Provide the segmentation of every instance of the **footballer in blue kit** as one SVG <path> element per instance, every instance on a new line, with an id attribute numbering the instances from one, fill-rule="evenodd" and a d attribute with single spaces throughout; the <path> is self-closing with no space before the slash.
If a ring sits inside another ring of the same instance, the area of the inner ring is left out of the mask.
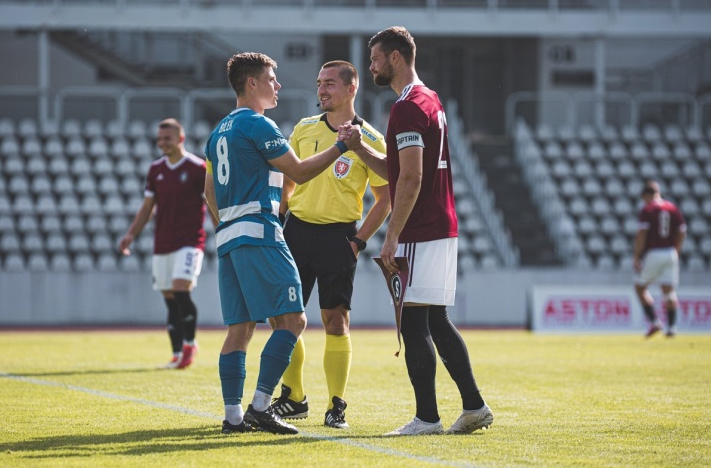
<path id="1" fill-rule="evenodd" d="M 301 285 L 296 265 L 286 245 L 278 215 L 283 177 L 281 172 L 269 164 L 268 160 L 281 156 L 289 150 L 288 143 L 272 120 L 248 108 L 237 108 L 226 117 L 213 132 L 207 142 L 208 170 L 218 182 L 214 188 L 221 222 L 216 230 L 217 251 L 220 258 L 218 275 L 224 323 L 227 325 L 251 321 L 263 322 L 271 316 L 304 310 Z"/>
<path id="2" fill-rule="evenodd" d="M 205 197 L 212 213 L 219 221 L 216 233 L 220 298 L 224 322 L 229 328 L 219 357 L 219 372 L 225 412 L 222 433 L 243 433 L 257 429 L 278 434 L 297 434 L 298 430 L 275 413 L 271 407 L 272 394 L 290 361 L 295 344 L 306 326 L 301 285 L 296 265 L 285 241 L 278 215 L 284 174 L 297 183 L 304 183 L 322 172 L 347 150 L 345 143 L 340 141 L 305 161 L 300 160 L 273 121 L 263 115 L 265 110 L 277 106 L 279 85 L 274 72 L 277 63 L 264 54 L 247 52 L 234 55 L 227 63 L 227 75 L 237 98 L 236 108 L 217 125 L 206 143 L 207 171 L 205 182 Z M 260 355 L 259 373 L 253 398 L 246 411 L 241 407 L 246 375 L 246 354 L 257 322 L 273 321 L 273 330 Z"/>

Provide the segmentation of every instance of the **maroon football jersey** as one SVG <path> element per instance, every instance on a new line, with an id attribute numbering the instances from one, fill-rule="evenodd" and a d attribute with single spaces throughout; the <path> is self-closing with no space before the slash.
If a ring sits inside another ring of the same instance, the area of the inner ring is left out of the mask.
<path id="1" fill-rule="evenodd" d="M 399 243 L 422 242 L 454 237 L 458 236 L 458 223 L 454 200 L 446 121 L 443 107 L 436 93 L 420 82 L 416 82 L 407 86 L 391 109 L 386 139 L 388 174 L 391 203 L 395 203 L 395 192 L 400 170 L 399 150 L 414 145 L 423 146 L 423 169 L 421 189 L 411 214 L 399 237 Z"/>
<path id="2" fill-rule="evenodd" d="M 684 232 L 686 228 L 685 222 L 682 214 L 674 204 L 666 200 L 654 200 L 643 207 L 639 214 L 639 230 L 647 229 L 647 234 L 643 252 L 653 249 L 666 248 L 673 247 L 680 232 Z"/>
<path id="3" fill-rule="evenodd" d="M 146 181 L 145 196 L 155 197 L 155 221 L 154 254 L 167 254 L 185 247 L 194 247 L 204 250 L 206 234 L 203 226 L 206 212 L 203 195 L 206 170 L 206 162 L 191 153 L 186 153 L 184 158 L 172 166 L 167 157 L 163 156 L 151 164 Z"/>

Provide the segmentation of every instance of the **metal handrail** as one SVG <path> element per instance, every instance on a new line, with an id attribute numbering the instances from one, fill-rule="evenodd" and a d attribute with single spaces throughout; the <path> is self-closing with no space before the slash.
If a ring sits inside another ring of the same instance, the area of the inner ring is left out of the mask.
<path id="1" fill-rule="evenodd" d="M 520 265 L 519 254 L 513 245 L 509 233 L 505 228 L 500 213 L 496 210 L 492 193 L 487 187 L 487 182 L 480 169 L 478 163 L 465 139 L 462 122 L 458 115 L 458 106 L 456 101 L 448 99 L 447 104 L 448 114 L 447 123 L 450 152 L 450 156 L 455 159 L 458 167 L 465 175 L 465 179 L 474 198 L 498 253 L 505 266 L 512 267 Z"/>
<path id="2" fill-rule="evenodd" d="M 67 86 L 56 92 L 54 96 L 54 100 L 52 118 L 57 121 L 62 121 L 64 117 L 65 100 L 70 97 L 103 97 L 115 100 L 116 111 L 120 113 L 120 99 L 125 88 L 110 86 Z"/>
<path id="3" fill-rule="evenodd" d="M 639 126 L 639 119 L 640 109 L 643 105 L 651 103 L 662 103 L 660 102 L 680 104 L 679 115 L 679 125 L 686 128 L 690 124 L 695 125 L 699 124 L 690 119 L 696 118 L 699 114 L 696 109 L 697 105 L 696 101 L 696 97 L 689 93 L 677 92 L 642 92 L 637 94 L 633 98 L 634 104 L 632 107 L 632 113 L 631 124 L 636 127 Z M 683 111 L 683 105 L 687 105 L 690 109 L 685 114 Z"/>
<path id="4" fill-rule="evenodd" d="M 531 131 L 523 119 L 519 119 L 513 132 L 514 144 L 514 155 L 522 171 L 525 180 L 530 190 L 542 217 L 545 220 L 548 232 L 554 244 L 556 252 L 566 265 L 573 265 L 582 250 L 582 242 L 577 232 L 573 229 L 568 229 L 567 236 L 563 234 L 566 223 L 571 224 L 572 220 L 564 213 L 564 204 L 558 192 L 554 190 L 546 190 L 546 187 L 554 187 L 547 170 L 536 173 L 536 168 L 544 167 L 545 163 L 540 154 L 530 150 L 530 145 L 534 144 Z"/>
<path id="5" fill-rule="evenodd" d="M 636 127 L 640 125 L 641 108 L 652 103 L 671 103 L 680 105 L 679 120 L 678 125 L 685 127 L 703 127 L 703 108 L 711 102 L 711 93 L 698 97 L 689 93 L 677 92 L 642 92 L 635 94 L 620 92 L 606 92 L 601 95 L 589 92 L 535 91 L 519 91 L 508 96 L 505 105 L 505 122 L 507 133 L 512 134 L 515 129 L 515 123 L 520 116 L 516 109 L 522 102 L 547 103 L 555 102 L 564 105 L 565 124 L 574 128 L 580 123 L 579 108 L 583 102 L 594 102 L 617 101 L 629 106 L 630 124 Z M 599 116 L 596 122 L 601 127 L 605 122 L 603 116 Z M 549 123 L 544 115 L 539 113 L 540 122 Z M 688 111 L 684 112 L 684 106 L 688 106 Z"/>
<path id="6" fill-rule="evenodd" d="M 535 103 L 550 102 L 562 103 L 564 107 L 565 119 L 567 122 L 573 124 L 575 120 L 574 108 L 571 104 L 571 98 L 570 93 L 559 91 L 517 91 L 508 96 L 505 103 L 505 125 L 508 134 L 513 134 L 517 116 L 516 108 L 519 104 L 526 101 Z"/>
<path id="7" fill-rule="evenodd" d="M 231 102 L 235 99 L 234 91 L 227 89 L 214 89 L 210 88 L 194 89 L 188 92 L 177 88 L 123 88 L 107 86 L 71 86 L 63 88 L 56 93 L 53 100 L 53 112 L 50 120 L 62 121 L 65 117 L 65 101 L 70 98 L 77 97 L 100 97 L 114 100 L 116 109 L 114 117 L 122 126 L 126 126 L 130 118 L 130 104 L 136 99 L 164 98 L 174 100 L 180 109 L 180 120 L 187 129 L 193 124 L 195 101 L 202 99 L 222 99 Z M 312 93 L 294 89 L 280 91 L 280 98 L 301 101 L 306 109 L 311 100 Z M 0 87 L 0 95 L 25 95 L 34 96 L 39 99 L 39 90 L 35 87 Z"/>
<path id="8" fill-rule="evenodd" d="M 574 127 L 581 120 L 578 116 L 578 110 L 583 103 L 617 101 L 629 107 L 629 123 L 635 126 L 639 125 L 640 108 L 651 103 L 676 103 L 682 106 L 688 106 L 688 112 L 684 112 L 684 108 L 680 107 L 679 125 L 687 127 L 705 128 L 709 123 L 704 121 L 704 109 L 711 105 L 711 93 L 697 97 L 688 93 L 646 92 L 635 95 L 621 92 L 606 92 L 600 96 L 590 92 L 569 93 L 557 91 L 519 91 L 508 96 L 505 105 L 505 126 L 508 134 L 513 134 L 516 120 L 519 118 L 518 107 L 523 102 L 552 102 L 564 105 L 563 113 L 567 125 Z M 192 120 L 195 99 L 225 98 L 230 99 L 234 93 L 228 89 L 197 88 L 187 92 L 176 88 L 128 88 L 109 86 L 91 86 L 70 86 L 59 89 L 51 98 L 45 94 L 36 86 L 0 86 L 0 96 L 35 98 L 37 100 L 38 118 L 41 122 L 64 119 L 65 100 L 71 97 L 103 97 L 116 100 L 117 120 L 125 123 L 128 119 L 127 101 L 138 95 L 149 97 L 168 97 L 173 96 L 180 99 L 182 116 L 186 123 Z M 390 96 L 390 92 L 374 93 L 363 92 L 363 98 L 369 101 L 374 111 L 371 122 L 375 127 L 384 131 L 387 122 L 376 110 L 383 108 Z M 303 100 L 307 109 L 312 93 L 294 89 L 279 91 L 283 98 Z M 44 100 L 53 101 L 53 106 L 41 105 Z M 547 123 L 544 115 L 539 115 L 542 121 Z M 605 122 L 596 120 L 598 127 Z"/>
<path id="9" fill-rule="evenodd" d="M 40 88 L 36 86 L 8 85 L 10 86 L 0 86 L 0 100 L 3 96 L 12 97 L 27 97 L 36 99 L 36 109 L 38 116 L 38 120 L 44 124 L 48 119 L 47 113 L 46 106 L 40 105 L 40 101 L 39 96 L 42 94 Z"/>

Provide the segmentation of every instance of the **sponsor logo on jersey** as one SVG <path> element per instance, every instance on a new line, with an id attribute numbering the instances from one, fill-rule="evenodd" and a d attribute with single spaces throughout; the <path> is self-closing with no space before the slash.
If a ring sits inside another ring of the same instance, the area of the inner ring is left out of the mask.
<path id="1" fill-rule="evenodd" d="M 156 178 L 157 181 L 162 181 L 164 178 L 163 174 L 161 172 Z"/>
<path id="2" fill-rule="evenodd" d="M 321 118 L 320 116 L 314 116 L 316 117 L 305 118 L 301 120 L 301 124 L 305 125 L 308 124 L 318 124 L 316 123 L 320 122 Z"/>
<path id="3" fill-rule="evenodd" d="M 367 137 L 372 141 L 374 142 L 377 141 L 377 138 L 370 132 L 366 129 L 361 127 L 361 133 Z"/>
<path id="4" fill-rule="evenodd" d="M 350 170 L 353 164 L 353 160 L 342 155 L 335 163 L 333 167 L 333 171 L 335 178 L 340 179 L 346 177 Z"/>
<path id="5" fill-rule="evenodd" d="M 269 150 L 279 146 L 284 146 L 282 145 L 286 144 L 286 140 L 283 138 L 278 138 L 273 140 L 267 141 L 264 143 L 265 149 Z"/>

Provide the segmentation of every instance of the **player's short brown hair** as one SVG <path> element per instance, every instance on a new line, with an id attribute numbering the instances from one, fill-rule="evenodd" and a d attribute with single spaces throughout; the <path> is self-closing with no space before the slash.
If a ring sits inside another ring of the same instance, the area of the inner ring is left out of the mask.
<path id="1" fill-rule="evenodd" d="M 647 180 L 644 184 L 641 193 L 642 196 L 649 195 L 655 195 L 660 193 L 660 187 L 658 183 L 656 181 L 652 180 Z"/>
<path id="2" fill-rule="evenodd" d="M 394 26 L 377 33 L 369 40 L 368 46 L 371 50 L 375 45 L 379 44 L 382 51 L 387 55 L 396 49 L 404 59 L 406 64 L 411 65 L 415 59 L 416 53 L 416 47 L 414 39 L 407 29 L 401 26 Z"/>
<path id="3" fill-rule="evenodd" d="M 246 82 L 248 77 L 257 78 L 263 73 L 265 68 L 269 67 L 273 69 L 277 69 L 277 63 L 267 55 L 261 53 L 247 52 L 232 55 L 227 64 L 227 75 L 231 86 L 237 95 L 240 96 L 244 94 Z"/>
<path id="4" fill-rule="evenodd" d="M 355 67 L 349 62 L 341 60 L 336 60 L 325 63 L 322 67 L 322 69 L 335 68 L 339 68 L 339 76 L 343 83 L 347 85 L 353 85 L 358 86 L 358 73 Z"/>
<path id="5" fill-rule="evenodd" d="M 172 129 L 178 132 L 180 136 L 184 136 L 185 132 L 182 125 L 177 119 L 173 118 L 169 118 L 162 121 L 158 124 L 158 129 Z"/>

